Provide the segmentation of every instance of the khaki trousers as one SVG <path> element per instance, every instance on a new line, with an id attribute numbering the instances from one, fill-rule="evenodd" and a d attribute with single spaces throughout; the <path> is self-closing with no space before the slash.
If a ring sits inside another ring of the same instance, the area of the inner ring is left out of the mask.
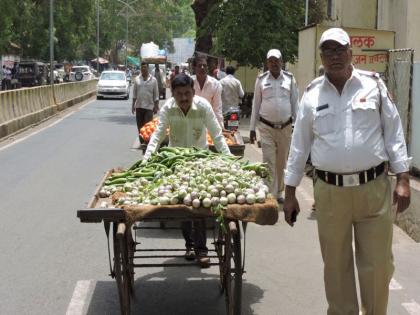
<path id="1" fill-rule="evenodd" d="M 263 162 L 267 164 L 272 179 L 265 182 L 270 189 L 270 193 L 276 198 L 280 197 L 281 193 L 284 189 L 284 170 L 286 166 L 287 159 L 291 138 L 292 129 L 291 124 L 282 129 L 275 129 L 259 121 L 258 128 L 260 134 Z"/>
<path id="2" fill-rule="evenodd" d="M 327 315 L 359 315 L 359 309 L 356 290 L 352 244 L 353 234 L 355 245 L 355 256 L 360 286 L 361 310 L 363 315 L 385 315 L 388 301 L 388 288 L 394 269 L 392 251 L 393 216 L 391 209 L 391 200 L 390 183 L 386 175 L 382 174 L 378 178 L 360 186 L 352 187 L 340 187 L 328 184 L 318 178 L 315 183 L 314 190 L 319 237 L 324 265 L 324 277 L 326 296 L 329 305 Z"/>

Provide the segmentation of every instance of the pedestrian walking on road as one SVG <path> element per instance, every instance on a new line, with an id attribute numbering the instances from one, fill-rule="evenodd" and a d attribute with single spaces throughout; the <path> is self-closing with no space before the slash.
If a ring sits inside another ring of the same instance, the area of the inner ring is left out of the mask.
<path id="1" fill-rule="evenodd" d="M 293 75 L 289 72 L 282 70 L 282 57 L 281 52 L 277 49 L 270 49 L 267 54 L 267 63 L 268 71 L 258 76 L 255 85 L 253 104 L 250 125 L 250 143 L 256 141 L 256 130 L 257 122 L 260 136 L 263 160 L 268 166 L 271 176 L 271 180 L 267 181 L 271 193 L 281 204 L 283 201 L 282 193 L 284 190 L 284 170 L 286 163 L 290 142 L 292 130 L 292 122 L 295 119 L 298 107 L 298 90 L 296 82 Z"/>
<path id="2" fill-rule="evenodd" d="M 193 60 L 193 65 L 195 73 L 192 77 L 194 82 L 195 95 L 200 96 L 206 99 L 211 105 L 213 109 L 219 123 L 223 129 L 222 101 L 221 97 L 222 91 L 222 87 L 218 80 L 208 75 L 208 67 L 207 60 L 206 56 L 202 55 L 197 55 Z"/>
<path id="3" fill-rule="evenodd" d="M 227 111 L 232 107 L 238 109 L 242 98 L 244 97 L 244 92 L 240 81 L 234 77 L 235 69 L 233 66 L 226 66 L 226 74 L 227 74 L 224 78 L 219 81 L 222 87 L 222 95 L 221 93 L 222 101 L 222 110 L 224 114 Z"/>
<path id="4" fill-rule="evenodd" d="M 11 86 L 12 73 L 10 69 L 4 65 L 3 64 L 2 73 L 2 89 L 3 91 L 8 90 L 12 87 Z"/>
<path id="5" fill-rule="evenodd" d="M 160 69 L 159 64 L 155 64 L 155 70 L 153 71 L 153 75 L 156 79 L 158 84 L 158 88 L 160 95 L 164 95 L 166 94 L 165 91 L 166 88 L 165 83 L 165 76 L 162 70 Z"/>
<path id="6" fill-rule="evenodd" d="M 231 154 L 227 145 L 220 126 L 211 106 L 208 101 L 201 97 L 194 95 L 194 84 L 192 78 L 183 74 L 179 74 L 172 81 L 171 89 L 173 97 L 168 100 L 162 108 L 159 115 L 160 122 L 150 141 L 143 159 L 148 159 L 152 153 L 156 151 L 166 136 L 166 131 L 169 127 L 169 146 L 182 147 L 192 147 L 207 148 L 207 140 L 206 135 L 208 130 L 213 139 L 217 150 L 222 153 L 227 154 Z M 181 226 L 186 248 L 185 258 L 192 261 L 196 258 L 201 267 L 205 268 L 210 266 L 210 261 L 206 244 L 206 228 L 205 219 L 182 222 Z"/>
<path id="7" fill-rule="evenodd" d="M 180 68 L 177 64 L 174 68 L 175 69 L 171 72 L 169 80 L 170 82 L 169 81 L 170 85 L 171 85 L 174 78 L 179 74 L 180 74 Z"/>
<path id="8" fill-rule="evenodd" d="M 295 195 L 295 190 L 302 178 L 307 157 L 310 153 L 316 176 L 314 190 L 319 238 L 324 267 L 325 292 L 328 303 L 327 315 L 338 315 L 359 314 L 354 265 L 355 258 L 360 286 L 361 310 L 364 315 L 385 315 L 387 311 L 389 285 L 394 269 L 392 249 L 393 215 L 391 208 L 391 187 L 387 176 L 388 164 L 397 177 L 392 201 L 398 212 L 404 211 L 410 204 L 409 164 L 402 126 L 397 109 L 388 95 L 387 88 L 376 73 L 356 69 L 352 64 L 352 51 L 348 34 L 340 28 L 331 28 L 322 34 L 319 45 L 321 58 L 326 74 L 317 78 L 307 87 L 301 101 L 299 113 L 294 130 L 285 178 L 286 194 L 284 207 L 285 219 L 292 227 L 299 211 L 299 205 Z M 355 254 L 352 246 L 354 234 Z"/>
<path id="9" fill-rule="evenodd" d="M 136 115 L 136 121 L 137 123 L 138 135 L 140 130 L 145 124 L 153 119 L 153 114 L 158 112 L 159 108 L 159 97 L 158 84 L 156 78 L 149 74 L 148 66 L 146 62 L 141 62 L 141 74 L 137 76 L 134 82 L 133 92 L 132 109 L 132 113 Z M 142 140 L 139 135 L 140 143 Z"/>

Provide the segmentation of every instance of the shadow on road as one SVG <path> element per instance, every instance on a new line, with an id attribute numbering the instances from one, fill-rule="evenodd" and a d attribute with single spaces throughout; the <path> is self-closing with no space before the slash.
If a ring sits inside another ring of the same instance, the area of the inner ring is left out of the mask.
<path id="1" fill-rule="evenodd" d="M 225 309 L 225 299 L 224 295 L 220 293 L 219 284 L 219 274 L 218 276 L 216 266 L 209 270 L 214 273 L 203 272 L 199 267 L 166 267 L 161 271 L 145 275 L 135 280 L 135 300 L 132 305 L 132 314 L 153 315 L 163 315 L 167 314 L 176 315 L 194 314 L 207 315 L 221 315 L 226 314 Z M 116 281 L 100 281 L 96 283 L 87 314 L 92 315 L 119 314 L 119 304 Z M 257 303 L 262 299 L 264 291 L 256 285 L 243 281 L 242 304 L 242 315 L 255 315 L 251 307 L 253 304 Z M 176 261 L 171 259 L 165 262 L 169 263 Z"/>
<path id="2" fill-rule="evenodd" d="M 143 221 L 139 223 L 141 227 L 146 229 L 137 230 L 137 237 L 141 239 L 142 238 L 147 239 L 151 238 L 152 239 L 183 239 L 182 233 L 180 227 L 180 221 L 170 222 L 169 221 L 163 222 L 163 226 L 158 222 L 145 222 Z M 206 222 L 207 231 L 207 235 L 208 241 L 211 241 L 215 235 L 214 234 L 214 229 L 215 219 L 208 219 Z M 153 227 L 155 229 L 148 229 Z"/>
<path id="3" fill-rule="evenodd" d="M 115 123 L 123 125 L 131 125 L 135 126 L 136 125 L 136 121 L 134 116 L 132 115 L 116 115 L 114 116 L 109 116 L 101 117 L 100 120 L 112 123 Z"/>

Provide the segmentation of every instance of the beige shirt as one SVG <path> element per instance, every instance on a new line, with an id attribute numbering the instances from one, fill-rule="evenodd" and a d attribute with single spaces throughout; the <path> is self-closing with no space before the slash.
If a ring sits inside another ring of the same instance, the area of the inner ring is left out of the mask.
<path id="1" fill-rule="evenodd" d="M 277 79 L 273 77 L 270 71 L 264 73 L 257 78 L 255 86 L 253 104 L 250 125 L 250 130 L 255 130 L 256 124 L 260 117 L 275 124 L 279 124 L 287 122 L 290 118 L 295 119 L 298 108 L 299 94 L 296 82 L 292 74 L 282 70 Z"/>
<path id="2" fill-rule="evenodd" d="M 244 92 L 240 81 L 230 74 L 225 77 L 219 81 L 222 87 L 222 108 L 223 112 L 227 111 L 231 106 L 237 107 L 244 95 Z"/>
<path id="3" fill-rule="evenodd" d="M 211 106 L 207 100 L 198 96 L 194 96 L 192 104 L 186 115 L 176 103 L 174 97 L 170 98 L 160 110 L 159 115 L 159 124 L 150 141 L 143 159 L 148 159 L 157 149 L 166 136 L 166 131 L 169 127 L 169 146 L 176 147 L 193 147 L 208 148 L 206 131 L 207 129 L 214 141 L 216 149 L 223 154 L 230 154 L 229 148 L 222 133 L 222 129 L 218 122 Z"/>
<path id="4" fill-rule="evenodd" d="M 388 96 L 386 87 L 382 80 L 374 73 L 353 68 L 352 75 L 347 81 L 340 95 L 337 90 L 327 77 L 322 76 L 314 80 L 307 88 L 302 98 L 299 112 L 293 134 L 285 177 L 285 184 L 292 186 L 297 186 L 302 178 L 307 157 L 311 154 L 312 163 L 317 169 L 337 173 L 354 173 L 366 170 L 378 165 L 384 161 L 389 161 L 391 168 L 395 173 L 406 172 L 409 168 L 409 161 L 401 121 L 396 107 Z"/>
<path id="5" fill-rule="evenodd" d="M 218 121 L 222 127 L 223 126 L 222 103 L 221 95 L 222 91 L 222 88 L 218 80 L 208 75 L 204 84 L 203 88 L 201 89 L 197 79 L 195 75 L 192 76 L 194 83 L 195 95 L 200 96 L 206 99 L 211 105 Z"/>
<path id="6" fill-rule="evenodd" d="M 137 76 L 134 82 L 133 93 L 133 99 L 136 99 L 135 108 L 141 108 L 146 109 L 153 110 L 155 102 L 159 101 L 159 96 L 158 85 L 157 81 L 150 73 L 148 77 L 145 81 L 141 74 Z"/>

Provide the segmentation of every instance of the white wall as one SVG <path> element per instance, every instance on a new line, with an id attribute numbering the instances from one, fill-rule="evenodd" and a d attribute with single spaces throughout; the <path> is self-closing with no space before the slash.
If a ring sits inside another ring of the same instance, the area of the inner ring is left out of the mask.
<path id="1" fill-rule="evenodd" d="M 174 49 L 174 53 L 169 53 L 168 56 L 168 60 L 178 65 L 187 62 L 188 58 L 192 57 L 192 56 L 194 52 L 195 44 L 195 40 L 192 38 L 175 38 L 173 39 Z"/>
<path id="2" fill-rule="evenodd" d="M 332 0 L 332 14 L 331 18 L 322 23 L 331 26 L 343 27 L 362 28 L 367 28 L 374 29 L 376 24 L 376 4 L 377 0 Z"/>
<path id="3" fill-rule="evenodd" d="M 395 49 L 412 48 L 415 50 L 414 56 L 414 60 L 420 60 L 420 34 L 419 36 L 420 22 L 419 14 L 420 10 L 420 0 L 379 0 L 378 7 L 378 29 L 396 31 L 395 44 Z"/>
<path id="4" fill-rule="evenodd" d="M 415 62 L 413 68 L 413 75 L 412 96 L 411 119 L 411 136 L 409 148 L 409 154 L 413 159 L 411 165 L 415 168 L 420 169 L 420 111 L 420 62 Z"/>

